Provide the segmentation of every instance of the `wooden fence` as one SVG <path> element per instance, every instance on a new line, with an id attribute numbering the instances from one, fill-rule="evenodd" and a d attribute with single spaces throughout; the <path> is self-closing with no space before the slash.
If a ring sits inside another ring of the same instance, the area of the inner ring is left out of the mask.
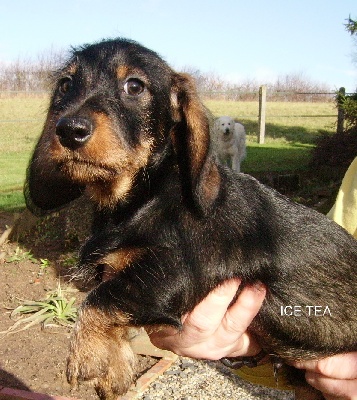
<path id="1" fill-rule="evenodd" d="M 266 111 L 267 95 L 267 89 L 266 85 L 262 85 L 259 89 L 259 107 L 258 124 L 259 128 L 258 133 L 258 144 L 264 144 L 265 140 Z M 337 133 L 342 133 L 344 128 L 344 111 L 342 107 L 338 107 L 337 120 Z M 337 98 L 337 104 L 342 106 L 342 102 L 346 94 L 344 87 L 341 87 L 337 93 L 322 93 L 327 96 L 328 94 L 333 95 Z M 315 94 L 313 93 L 305 93 L 308 94 Z"/>
<path id="2" fill-rule="evenodd" d="M 346 94 L 345 92 L 345 88 L 341 87 L 338 92 L 322 93 L 310 93 L 290 92 L 268 93 L 266 84 L 259 87 L 259 92 L 248 92 L 253 96 L 258 95 L 259 106 L 258 123 L 258 143 L 263 145 L 265 141 L 266 119 L 266 107 L 267 101 L 275 101 L 282 99 L 286 102 L 290 95 L 294 102 L 298 97 L 301 101 L 301 97 L 309 98 L 314 102 L 320 95 L 323 102 L 328 100 L 325 99 L 337 99 L 336 103 L 341 104 Z M 0 91 L 0 98 L 43 96 L 47 96 L 49 92 L 43 91 Z M 338 107 L 337 118 L 337 133 L 343 132 L 344 126 L 344 112 L 342 107 Z M 208 93 L 210 97 L 214 96 L 214 92 L 207 93 L 199 93 L 206 98 Z M 219 97 L 226 92 L 217 92 L 215 95 Z M 0 118 L 0 123 L 9 122 L 15 122 L 17 121 L 1 120 Z M 245 95 L 248 93 L 240 93 L 239 96 Z M 246 100 L 250 99 L 249 95 Z M 233 93 L 229 92 L 230 96 Z M 235 101 L 239 101 L 236 98 Z"/>

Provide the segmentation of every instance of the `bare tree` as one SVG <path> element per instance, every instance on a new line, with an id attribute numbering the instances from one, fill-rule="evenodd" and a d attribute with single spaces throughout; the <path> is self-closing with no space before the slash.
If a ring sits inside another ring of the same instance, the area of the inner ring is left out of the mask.
<path id="1" fill-rule="evenodd" d="M 28 92 L 33 91 L 44 91 L 48 90 L 48 77 L 64 59 L 64 51 L 57 51 L 52 48 L 49 50 L 44 52 L 37 56 L 36 60 L 20 58 L 9 64 L 0 64 L 0 90 L 5 91 L 24 91 Z"/>
<path id="2" fill-rule="evenodd" d="M 198 90 L 203 97 L 210 99 L 220 99 L 238 101 L 257 100 L 259 88 L 260 84 L 267 84 L 268 88 L 268 96 L 269 100 L 280 100 L 301 101 L 324 100 L 321 96 L 314 98 L 312 96 L 307 96 L 301 93 L 308 93 L 329 92 L 328 86 L 311 81 L 301 73 L 279 76 L 277 80 L 269 83 L 265 82 L 260 83 L 255 80 L 247 79 L 240 82 L 232 82 L 224 80 L 222 77 L 215 73 L 205 73 L 196 67 L 188 66 L 183 68 L 182 72 L 186 72 L 193 76 L 196 82 Z M 44 91 L 48 91 L 50 87 L 50 82 L 49 78 L 59 65 L 63 64 L 66 54 L 65 50 L 58 50 L 51 48 L 41 53 L 34 59 L 28 59 L 20 58 L 8 65 L 0 63 L 0 91 L 23 91 L 27 92 Z"/>

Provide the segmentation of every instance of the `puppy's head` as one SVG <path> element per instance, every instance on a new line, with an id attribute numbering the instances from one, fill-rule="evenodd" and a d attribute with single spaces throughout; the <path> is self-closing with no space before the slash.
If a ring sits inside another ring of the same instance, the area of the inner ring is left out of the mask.
<path id="1" fill-rule="evenodd" d="M 235 122 L 231 117 L 227 116 L 222 116 L 215 120 L 215 128 L 216 132 L 218 135 L 220 140 L 227 141 L 231 139 L 233 135 L 234 131 Z"/>
<path id="2" fill-rule="evenodd" d="M 152 168 L 161 161 L 170 146 L 176 148 L 178 163 L 184 179 L 188 180 L 192 195 L 198 203 L 208 203 L 201 196 L 214 197 L 213 191 L 205 192 L 201 183 L 203 176 L 217 175 L 214 179 L 218 179 L 217 171 L 202 175 L 202 171 L 215 168 L 208 162 L 209 146 L 209 127 L 204 108 L 198 99 L 192 82 L 189 77 L 175 73 L 156 53 L 132 41 L 117 39 L 86 46 L 74 51 L 69 61 L 56 74 L 53 92 L 45 125 L 29 166 L 25 192 L 28 206 L 33 211 L 56 209 L 80 196 L 85 189 L 99 206 L 112 208 L 121 201 L 125 201 L 133 186 L 135 176 L 144 169 Z"/>

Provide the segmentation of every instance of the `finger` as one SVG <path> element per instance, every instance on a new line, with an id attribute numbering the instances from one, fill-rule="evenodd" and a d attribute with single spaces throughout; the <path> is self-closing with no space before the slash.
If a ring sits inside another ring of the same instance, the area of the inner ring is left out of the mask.
<path id="1" fill-rule="evenodd" d="M 320 374 L 308 371 L 305 375 L 306 380 L 309 384 L 317 389 L 323 393 L 326 399 L 357 399 L 357 380 L 353 379 L 352 380 L 344 379 L 346 380 L 329 378 Z"/>
<path id="2" fill-rule="evenodd" d="M 264 285 L 260 283 L 256 283 L 255 285 L 244 287 L 236 301 L 228 310 L 223 321 L 223 323 L 226 333 L 244 333 L 252 321 L 259 311 L 265 298 L 266 293 L 266 289 Z"/>
<path id="3" fill-rule="evenodd" d="M 192 312 L 183 317 L 183 330 L 179 331 L 171 327 L 165 327 L 149 335 L 152 343 L 157 347 L 171 350 L 179 354 L 191 347 L 197 347 L 200 343 L 204 342 L 213 335 L 217 328 L 221 323 L 223 317 L 226 312 L 229 305 L 237 292 L 240 282 L 238 279 L 231 279 L 223 283 L 208 294 L 206 298 L 197 305 Z"/>
<path id="4" fill-rule="evenodd" d="M 357 352 L 341 354 L 319 360 L 313 360 L 300 362 L 292 364 L 298 368 L 304 369 L 315 372 L 330 378 L 341 379 L 357 379 Z"/>
<path id="5" fill-rule="evenodd" d="M 188 316 L 184 322 L 183 332 L 193 338 L 198 337 L 202 340 L 212 335 L 220 325 L 225 314 L 239 287 L 240 280 L 236 279 L 232 279 L 223 283 L 208 294 L 206 298 L 200 302 Z"/>
<path id="6" fill-rule="evenodd" d="M 246 286 L 240 294 L 237 300 L 228 310 L 216 335 L 217 339 L 226 342 L 230 340 L 235 344 L 236 348 L 231 351 L 236 353 L 231 356 L 237 356 L 242 354 L 247 355 L 256 354 L 260 349 L 259 345 L 251 337 L 251 336 L 245 333 L 252 321 L 259 311 L 265 298 L 266 292 L 265 285 L 258 283 L 252 286 Z M 237 340 L 241 335 L 241 340 L 237 342 Z"/>

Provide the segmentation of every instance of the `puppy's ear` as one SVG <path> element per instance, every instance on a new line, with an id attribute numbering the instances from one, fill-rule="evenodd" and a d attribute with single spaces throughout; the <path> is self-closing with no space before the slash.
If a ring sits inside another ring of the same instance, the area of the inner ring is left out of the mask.
<path id="1" fill-rule="evenodd" d="M 39 216 L 44 215 L 61 207 L 79 197 L 84 192 L 84 187 L 72 183 L 63 175 L 56 164 L 50 159 L 49 144 L 45 127 L 44 131 L 36 146 L 31 160 L 27 170 L 27 175 L 24 190 L 24 194 L 27 206 L 32 213 Z"/>
<path id="2" fill-rule="evenodd" d="M 221 177 L 213 156 L 211 152 L 211 148 L 210 125 L 207 111 L 198 97 L 194 83 L 192 78 L 185 74 L 175 74 L 171 98 L 174 118 L 177 123 L 173 131 L 172 137 L 176 153 L 185 195 L 190 197 L 194 205 L 202 214 L 208 214 L 219 194 L 221 183 Z"/>

